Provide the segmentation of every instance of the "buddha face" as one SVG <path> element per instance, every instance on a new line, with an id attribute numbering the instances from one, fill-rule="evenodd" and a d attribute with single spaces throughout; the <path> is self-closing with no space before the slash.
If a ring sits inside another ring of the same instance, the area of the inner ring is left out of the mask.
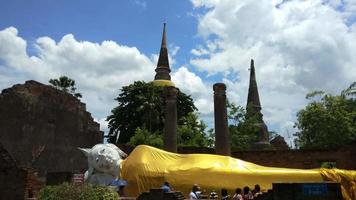
<path id="1" fill-rule="evenodd" d="M 107 173 L 114 171 L 112 170 L 117 170 L 117 168 L 121 160 L 124 153 L 116 146 L 112 144 L 98 144 L 93 147 L 94 148 L 88 149 L 81 149 L 86 155 L 88 159 L 88 162 L 89 166 L 100 172 Z"/>
<path id="2" fill-rule="evenodd" d="M 103 172 L 111 172 L 117 164 L 117 162 L 122 159 L 121 158 L 118 152 L 113 148 L 104 144 L 100 144 L 94 146 L 88 156 L 88 162 L 92 167 L 98 171 Z"/>

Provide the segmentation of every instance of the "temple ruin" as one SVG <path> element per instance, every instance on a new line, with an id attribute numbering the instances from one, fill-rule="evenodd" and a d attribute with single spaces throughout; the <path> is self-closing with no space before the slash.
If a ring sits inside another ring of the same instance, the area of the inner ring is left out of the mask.
<path id="1" fill-rule="evenodd" d="M 22 166 L 35 168 L 39 170 L 40 175 L 44 176 L 48 173 L 61 171 L 80 172 L 87 168 L 87 160 L 76 147 L 91 147 L 96 144 L 103 142 L 103 133 L 100 129 L 98 123 L 94 121 L 90 113 L 86 111 L 86 105 L 72 95 L 49 86 L 35 81 L 26 81 L 25 84 L 17 84 L 8 89 L 4 89 L 0 95 L 0 140 L 2 145 L 13 159 L 17 160 Z"/>

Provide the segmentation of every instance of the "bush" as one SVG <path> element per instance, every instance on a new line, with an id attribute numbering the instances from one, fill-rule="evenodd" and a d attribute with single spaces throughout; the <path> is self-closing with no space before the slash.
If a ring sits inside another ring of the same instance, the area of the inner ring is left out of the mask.
<path id="1" fill-rule="evenodd" d="M 116 200 L 118 199 L 118 195 L 116 191 L 114 191 L 109 188 L 105 186 L 92 185 L 88 184 L 81 185 L 77 185 L 66 183 L 62 183 L 64 184 L 53 186 L 47 186 L 40 191 L 38 200 Z"/>
<path id="2" fill-rule="evenodd" d="M 135 135 L 130 138 L 130 140 L 129 144 L 133 146 L 137 146 L 143 144 L 149 145 L 152 146 L 159 148 L 162 148 L 163 146 L 163 136 L 157 133 L 151 133 L 146 129 L 142 129 L 138 127 L 135 132 Z"/>

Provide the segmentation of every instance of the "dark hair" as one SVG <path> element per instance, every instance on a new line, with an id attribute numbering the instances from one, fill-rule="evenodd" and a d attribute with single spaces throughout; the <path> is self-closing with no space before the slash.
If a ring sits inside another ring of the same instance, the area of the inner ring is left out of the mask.
<path id="1" fill-rule="evenodd" d="M 260 192 L 261 188 L 260 190 L 260 185 L 256 184 L 254 188 L 255 192 Z"/>
<path id="2" fill-rule="evenodd" d="M 165 181 L 167 182 L 164 182 L 164 185 L 169 186 L 170 186 L 169 182 Z"/>
<path id="3" fill-rule="evenodd" d="M 236 194 L 241 194 L 242 193 L 242 189 L 240 188 L 236 188 L 235 191 Z"/>
<path id="4" fill-rule="evenodd" d="M 248 194 L 250 190 L 251 189 L 247 186 L 246 185 L 243 189 L 244 194 Z"/>
<path id="5" fill-rule="evenodd" d="M 222 190 L 221 188 L 221 196 L 223 197 L 228 195 L 228 193 L 227 189 L 223 188 Z"/>
<path id="6" fill-rule="evenodd" d="M 192 188 L 193 193 L 195 191 L 199 191 L 199 185 L 198 184 L 194 184 Z"/>

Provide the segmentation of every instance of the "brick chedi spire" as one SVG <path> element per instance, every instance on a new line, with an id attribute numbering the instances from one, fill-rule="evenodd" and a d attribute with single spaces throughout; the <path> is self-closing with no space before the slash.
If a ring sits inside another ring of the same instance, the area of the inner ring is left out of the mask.
<path id="1" fill-rule="evenodd" d="M 248 94 L 247 103 L 247 109 L 252 109 L 253 107 L 254 112 L 260 112 L 261 108 L 260 100 L 259 99 L 259 95 L 258 91 L 256 78 L 254 65 L 254 61 L 255 60 L 251 59 L 250 72 L 250 78 Z"/>
<path id="2" fill-rule="evenodd" d="M 255 116 L 257 117 L 257 121 L 254 125 L 258 127 L 257 135 L 258 137 L 258 141 L 253 145 L 255 150 L 262 150 L 267 148 L 270 146 L 268 129 L 263 119 L 263 115 L 261 112 L 262 107 L 261 107 L 258 90 L 255 71 L 254 62 L 253 58 L 252 60 L 251 58 L 250 73 L 250 77 L 249 88 L 248 93 L 247 104 L 246 108 L 248 116 Z"/>
<path id="3" fill-rule="evenodd" d="M 156 69 L 155 70 L 156 74 L 153 82 L 155 85 L 164 86 L 174 86 L 174 84 L 175 83 L 171 82 L 170 72 L 171 72 L 169 64 L 168 52 L 167 48 L 166 29 L 166 23 L 164 23 L 162 39 L 159 57 Z"/>

